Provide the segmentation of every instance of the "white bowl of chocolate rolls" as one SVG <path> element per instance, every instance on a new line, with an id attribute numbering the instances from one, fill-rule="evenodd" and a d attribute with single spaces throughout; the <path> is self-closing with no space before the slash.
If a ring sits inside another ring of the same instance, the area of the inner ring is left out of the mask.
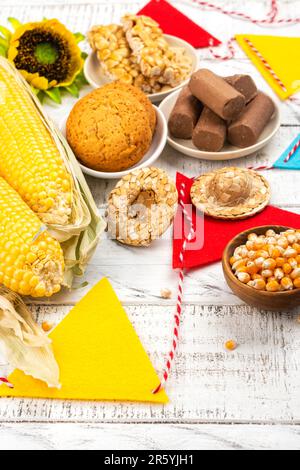
<path id="1" fill-rule="evenodd" d="M 227 160 L 243 157 L 255 152 L 267 144 L 277 131 L 280 126 L 280 116 L 278 107 L 268 95 L 258 90 L 252 78 L 248 75 L 235 75 L 228 77 L 221 77 L 206 69 L 201 69 L 193 73 L 188 84 L 181 90 L 174 92 L 163 101 L 159 107 L 168 121 L 168 141 L 171 146 L 182 153 L 195 158 L 215 160 Z"/>

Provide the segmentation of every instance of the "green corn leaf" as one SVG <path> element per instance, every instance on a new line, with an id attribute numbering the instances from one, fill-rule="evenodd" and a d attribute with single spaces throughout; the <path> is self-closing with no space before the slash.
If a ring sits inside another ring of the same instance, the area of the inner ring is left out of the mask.
<path id="1" fill-rule="evenodd" d="M 5 27 L 0 25 L 0 34 L 8 41 L 10 41 L 11 36 L 11 32 Z"/>
<path id="2" fill-rule="evenodd" d="M 46 95 L 53 101 L 58 104 L 61 104 L 61 96 L 60 89 L 57 87 L 53 87 L 53 88 L 46 90 L 45 91 Z"/>
<path id="3" fill-rule="evenodd" d="M 18 20 L 16 18 L 10 17 L 9 16 L 8 20 L 14 29 L 15 30 L 17 30 L 21 25 L 22 27 L 22 23 Z"/>
<path id="4" fill-rule="evenodd" d="M 76 40 L 77 44 L 81 42 L 85 39 L 85 37 L 82 33 L 78 32 L 73 34 L 75 35 L 74 36 Z"/>
<path id="5" fill-rule="evenodd" d="M 78 87 L 75 82 L 75 81 L 70 85 L 65 87 L 66 90 L 73 96 L 77 98 L 79 97 L 79 91 Z"/>

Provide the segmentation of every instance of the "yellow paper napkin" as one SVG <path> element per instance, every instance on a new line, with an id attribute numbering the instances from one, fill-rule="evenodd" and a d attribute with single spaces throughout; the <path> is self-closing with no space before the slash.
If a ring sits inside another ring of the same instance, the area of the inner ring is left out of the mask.
<path id="1" fill-rule="evenodd" d="M 62 385 L 61 389 L 50 389 L 42 382 L 32 378 L 17 370 L 10 375 L 9 380 L 14 386 L 13 390 L 4 385 L 0 386 L 0 396 L 29 397 L 64 399 L 133 401 L 165 403 L 169 400 L 164 390 L 155 395 L 150 392 L 159 384 L 159 379 L 137 335 L 108 280 L 103 279 L 77 304 L 49 336 L 53 342 L 54 353 L 60 368 L 60 381 Z"/>
<path id="2" fill-rule="evenodd" d="M 300 90 L 300 37 L 265 36 L 257 35 L 235 35 L 235 37 L 240 46 L 252 61 L 268 83 L 281 99 L 285 99 Z M 284 86 L 286 90 L 282 88 L 263 63 L 262 61 L 245 40 L 249 40 L 259 52 L 269 65 Z"/>

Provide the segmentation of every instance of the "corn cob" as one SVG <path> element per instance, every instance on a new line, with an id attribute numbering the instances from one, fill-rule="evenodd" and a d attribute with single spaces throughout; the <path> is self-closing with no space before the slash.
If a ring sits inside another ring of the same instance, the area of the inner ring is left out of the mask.
<path id="1" fill-rule="evenodd" d="M 63 281 L 64 263 L 63 252 L 57 240 L 50 236 L 39 219 L 19 196 L 19 194 L 0 176 L 0 283 L 13 291 L 23 295 L 30 295 L 34 297 L 50 296 L 59 291 Z"/>
<path id="2" fill-rule="evenodd" d="M 8 67 L 2 66 L 0 71 L 0 175 L 20 194 L 23 199 L 44 223 L 64 225 L 70 223 L 72 215 L 72 178 L 67 170 L 61 154 L 52 136 L 42 120 L 28 92 L 16 78 Z"/>

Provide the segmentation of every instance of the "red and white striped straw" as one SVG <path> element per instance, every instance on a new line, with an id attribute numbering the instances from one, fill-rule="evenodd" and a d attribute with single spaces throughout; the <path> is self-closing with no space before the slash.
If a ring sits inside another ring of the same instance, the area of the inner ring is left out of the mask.
<path id="1" fill-rule="evenodd" d="M 287 90 L 285 86 L 277 75 L 266 60 L 259 51 L 248 38 L 244 38 L 244 40 L 260 60 L 264 66 L 272 76 L 274 79 L 282 89 L 285 92 L 287 92 Z"/>
<path id="2" fill-rule="evenodd" d="M 288 163 L 293 156 L 296 152 L 300 146 L 300 138 L 294 145 L 284 160 L 284 163 Z M 246 167 L 251 170 L 258 171 L 271 170 L 277 168 L 272 165 L 262 165 L 258 166 L 252 166 Z"/>
<path id="3" fill-rule="evenodd" d="M 154 394 L 158 392 L 161 389 L 168 379 L 174 359 L 178 344 L 179 339 L 179 335 L 180 319 L 182 311 L 183 286 L 184 280 L 184 260 L 187 244 L 195 237 L 195 232 L 192 219 L 185 207 L 184 201 L 186 188 L 184 183 L 182 183 L 181 188 L 179 192 L 179 203 L 181 207 L 183 215 L 190 225 L 188 236 L 184 238 L 184 240 L 181 251 L 179 257 L 182 266 L 179 271 L 177 303 L 176 306 L 176 311 L 174 317 L 174 324 L 172 344 L 168 356 L 163 374 L 163 377 L 160 383 L 152 392 Z"/>
<path id="4" fill-rule="evenodd" d="M 4 383 L 6 385 L 10 388 L 13 389 L 14 387 L 8 380 L 8 379 L 4 377 L 0 377 L 0 382 Z"/>
<path id="5" fill-rule="evenodd" d="M 289 161 L 294 154 L 300 146 L 300 138 L 293 147 L 287 156 L 284 160 L 285 163 L 289 162 Z"/>
<path id="6" fill-rule="evenodd" d="M 261 165 L 259 166 L 251 166 L 247 167 L 247 169 L 255 171 L 258 171 L 271 170 L 275 168 L 273 165 Z"/>
<path id="7" fill-rule="evenodd" d="M 212 10 L 216 11 L 225 15 L 230 16 L 236 17 L 242 20 L 249 21 L 255 24 L 259 24 L 279 26 L 285 24 L 290 25 L 300 23 L 300 17 L 292 18 L 286 18 L 276 19 L 278 15 L 278 7 L 277 0 L 271 0 L 270 11 L 267 13 L 266 18 L 260 19 L 254 18 L 242 12 L 235 10 L 227 10 L 222 7 L 209 2 L 197 0 L 191 0 L 191 2 L 199 6 Z"/>

